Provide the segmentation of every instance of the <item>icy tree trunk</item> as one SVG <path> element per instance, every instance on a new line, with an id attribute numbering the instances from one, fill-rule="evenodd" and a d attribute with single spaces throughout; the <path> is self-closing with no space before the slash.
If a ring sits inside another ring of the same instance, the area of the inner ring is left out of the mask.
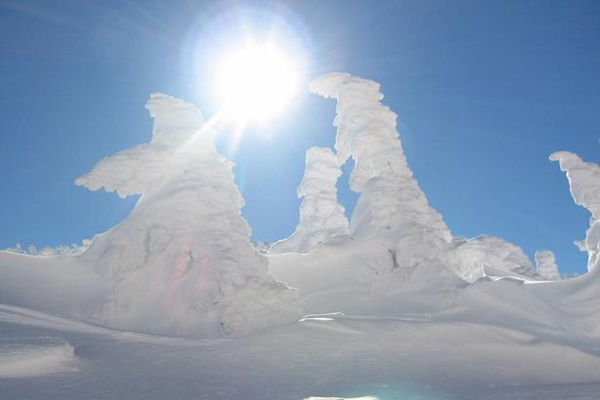
<path id="1" fill-rule="evenodd" d="M 241 335 L 295 321 L 301 312 L 295 291 L 275 280 L 268 273 L 267 260 L 256 252 L 250 242 L 250 228 L 239 212 L 244 202 L 233 180 L 232 164 L 216 153 L 213 141 L 214 132 L 206 129 L 200 112 L 193 106 L 165 95 L 153 95 L 147 106 L 156 122 L 152 142 L 117 154 L 102 161 L 89 173 L 78 179 L 76 183 L 94 190 L 102 187 L 109 191 L 116 191 L 122 196 L 141 193 L 141 198 L 129 217 L 110 231 L 95 237 L 92 244 L 82 257 L 95 265 L 98 274 L 116 282 L 114 292 L 94 319 L 113 327 L 159 334 L 196 337 L 214 337 L 224 335 Z"/>
<path id="2" fill-rule="evenodd" d="M 300 208 L 299 222 L 293 235 L 273 245 L 269 252 L 275 253 L 294 252 L 307 253 L 334 238 L 348 236 L 348 221 L 344 213 L 344 209 L 337 199 L 337 189 L 336 184 L 338 179 L 342 174 L 337 157 L 330 149 L 314 147 L 307 151 L 305 173 L 302 181 L 298 189 L 298 197 L 303 198 Z"/>
<path id="3" fill-rule="evenodd" d="M 331 73 L 319 77 L 311 83 L 309 90 L 327 98 L 337 99 L 337 114 L 334 121 L 337 131 L 335 147 L 341 164 L 351 157 L 355 159 L 355 167 L 350 179 L 350 188 L 361 194 L 350 222 L 350 236 L 359 239 L 366 239 L 378 236 L 391 236 L 395 246 L 393 257 L 398 267 L 414 268 L 427 264 L 443 264 L 443 254 L 451 243 L 452 235 L 439 214 L 428 203 L 406 161 L 396 127 L 396 114 L 380 103 L 383 97 L 376 82 L 341 73 Z"/>

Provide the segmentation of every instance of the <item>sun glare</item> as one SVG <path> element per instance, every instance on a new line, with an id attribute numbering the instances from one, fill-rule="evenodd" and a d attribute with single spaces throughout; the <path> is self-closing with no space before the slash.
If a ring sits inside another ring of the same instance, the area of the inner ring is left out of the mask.
<path id="1" fill-rule="evenodd" d="M 281 51 L 270 45 L 259 46 L 255 45 L 249 45 L 225 55 L 217 67 L 217 94 L 220 103 L 228 115 L 240 121 L 254 120 L 262 122 L 282 111 L 296 93 L 298 82 L 298 75 L 294 61 Z"/>

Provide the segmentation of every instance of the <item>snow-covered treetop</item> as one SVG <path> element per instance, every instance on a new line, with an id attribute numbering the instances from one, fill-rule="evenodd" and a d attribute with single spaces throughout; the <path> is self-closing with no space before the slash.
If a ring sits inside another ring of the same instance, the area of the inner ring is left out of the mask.
<path id="1" fill-rule="evenodd" d="M 200 111 L 193 105 L 164 94 L 153 94 L 147 103 L 146 107 L 155 121 L 153 136 L 150 143 L 137 146 L 120 152 L 110 157 L 104 158 L 89 172 L 76 180 L 76 185 L 83 186 L 93 191 L 103 188 L 108 192 L 116 191 L 120 197 L 144 193 L 145 191 L 157 189 L 172 176 L 178 174 L 189 159 L 189 154 L 205 150 L 212 150 L 213 146 L 212 139 L 215 133 L 206 129 L 201 132 L 204 123 L 204 119 Z M 192 137 L 194 142 L 189 142 Z"/>
<path id="2" fill-rule="evenodd" d="M 575 203 L 588 209 L 592 214 L 590 226 L 586 233 L 586 239 L 581 242 L 577 242 L 581 249 L 588 251 L 588 270 L 592 270 L 600 260 L 600 166 L 591 162 L 585 162 L 577 155 L 570 152 L 563 151 L 554 153 L 550 155 L 550 160 L 559 162 L 561 170 L 566 172 L 570 187 L 570 191 Z"/>
<path id="3" fill-rule="evenodd" d="M 334 125 L 338 128 L 335 146 L 341 165 L 352 155 L 356 161 L 356 165 L 350 180 L 350 187 L 355 191 L 360 192 L 368 180 L 383 173 L 388 172 L 396 174 L 408 174 L 412 177 L 412 172 L 406 167 L 401 146 L 396 129 L 396 114 L 387 107 L 380 103 L 384 96 L 379 90 L 380 85 L 374 81 L 352 76 L 346 73 L 331 73 L 320 76 L 311 82 L 309 90 L 326 98 L 333 98 L 338 100 Z"/>
<path id="4" fill-rule="evenodd" d="M 600 166 L 591 162 L 585 162 L 576 154 L 569 152 L 564 151 L 560 152 L 556 152 L 550 155 L 550 160 L 559 162 L 561 170 L 567 173 L 571 193 L 575 203 L 588 209 L 592 214 L 594 219 L 600 219 Z"/>

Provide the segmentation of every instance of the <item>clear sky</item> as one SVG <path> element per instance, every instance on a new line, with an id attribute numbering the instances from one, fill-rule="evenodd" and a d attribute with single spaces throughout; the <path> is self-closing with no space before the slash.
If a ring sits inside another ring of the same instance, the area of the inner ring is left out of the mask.
<path id="1" fill-rule="evenodd" d="M 287 2 L 145 1 L 62 1 L 0 0 L 0 185 L 0 248 L 33 244 L 39 247 L 77 242 L 113 227 L 129 213 L 135 200 L 73 186 L 73 181 L 104 157 L 151 138 L 152 121 L 143 106 L 151 93 L 162 92 L 196 103 L 209 118 L 218 110 L 212 94 L 211 68 L 219 54 L 250 32 L 259 38 L 275 24 L 280 28 L 284 45 L 305 55 L 309 62 L 304 71 L 304 82 L 322 72 L 345 71 L 381 82 L 386 104 L 398 113 L 400 135 L 409 163 L 431 204 L 440 212 L 455 235 L 474 236 L 482 233 L 500 236 L 523 247 L 530 256 L 540 247 L 554 250 L 562 273 L 584 272 L 586 258 L 571 242 L 583 238 L 590 214 L 572 202 L 566 178 L 557 165 L 548 161 L 548 154 L 558 150 L 574 151 L 589 161 L 600 162 L 600 2 L 596 1 L 309 1 Z M 247 203 L 243 213 L 253 227 L 255 240 L 274 241 L 293 233 L 298 217 L 296 189 L 302 177 L 306 148 L 333 144 L 335 103 L 304 93 L 291 104 L 287 113 L 269 125 L 250 128 L 235 151 L 230 150 L 231 131 L 223 132 L 219 146 L 236 164 L 236 180 Z M 356 198 L 341 181 L 340 201 L 351 211 Z"/>

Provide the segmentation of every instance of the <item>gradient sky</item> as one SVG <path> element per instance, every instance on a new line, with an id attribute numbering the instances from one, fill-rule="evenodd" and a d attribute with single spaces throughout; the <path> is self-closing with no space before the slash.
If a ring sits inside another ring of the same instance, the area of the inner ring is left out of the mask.
<path id="1" fill-rule="evenodd" d="M 212 93 L 211 67 L 218 56 L 250 32 L 260 40 L 276 24 L 285 47 L 303 53 L 309 62 L 303 72 L 305 80 L 328 71 L 344 71 L 380 82 L 386 103 L 398 114 L 400 135 L 408 161 L 431 204 L 440 212 L 455 235 L 474 236 L 482 233 L 500 236 L 523 247 L 530 256 L 540 247 L 554 250 L 562 273 L 584 272 L 586 257 L 571 242 L 584 237 L 590 213 L 572 203 L 565 176 L 547 156 L 556 150 L 574 151 L 588 161 L 600 162 L 600 1 L 379 1 L 224 2 L 183 0 L 167 1 L 56 1 L 0 0 L 0 118 L 2 122 L 0 152 L 0 248 L 33 244 L 38 247 L 78 242 L 110 228 L 128 215 L 136 200 L 73 186 L 73 181 L 105 156 L 150 139 L 152 122 L 144 105 L 151 92 L 163 92 L 197 104 L 209 119 L 217 110 Z M 296 189 L 302 177 L 306 148 L 333 144 L 335 103 L 304 93 L 272 125 L 250 127 L 235 151 L 231 151 L 231 131 L 221 133 L 220 150 L 236 162 L 235 177 L 247 204 L 242 212 L 254 229 L 254 240 L 273 241 L 293 233 L 299 215 Z M 340 200 L 350 211 L 357 198 L 340 182 Z"/>

